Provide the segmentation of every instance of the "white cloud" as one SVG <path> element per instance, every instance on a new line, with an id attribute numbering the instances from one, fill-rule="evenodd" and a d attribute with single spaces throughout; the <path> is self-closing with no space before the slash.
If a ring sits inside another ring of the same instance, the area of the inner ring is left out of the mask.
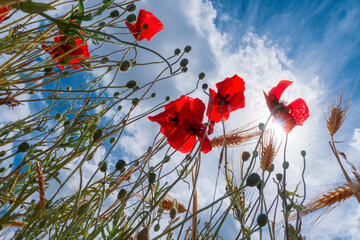
<path id="1" fill-rule="evenodd" d="M 351 146 L 355 148 L 359 151 L 360 151 L 360 128 L 356 128 L 354 131 L 352 141 L 350 144 Z"/>

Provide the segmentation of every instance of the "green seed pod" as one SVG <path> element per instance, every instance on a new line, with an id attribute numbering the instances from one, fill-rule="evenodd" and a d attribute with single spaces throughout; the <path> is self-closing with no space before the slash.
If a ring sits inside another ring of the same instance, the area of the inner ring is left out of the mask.
<path id="1" fill-rule="evenodd" d="M 126 60 L 125 60 L 121 62 L 120 65 L 120 69 L 122 72 L 126 72 L 132 67 L 132 63 L 130 61 Z"/>
<path id="2" fill-rule="evenodd" d="M 132 101 L 133 106 L 134 105 L 137 105 L 139 101 L 139 99 L 138 98 L 134 98 Z"/>
<path id="3" fill-rule="evenodd" d="M 206 73 L 202 72 L 198 75 L 199 80 L 201 80 L 205 78 L 205 74 Z"/>
<path id="4" fill-rule="evenodd" d="M 191 51 L 192 47 L 189 45 L 187 45 L 184 49 L 185 54 L 186 53 L 189 53 Z"/>
<path id="5" fill-rule="evenodd" d="M 188 59 L 185 58 L 180 61 L 180 66 L 182 67 L 186 67 L 187 66 L 189 62 Z"/>
<path id="6" fill-rule="evenodd" d="M 71 91 L 71 89 L 72 91 L 71 86 L 67 86 L 66 89 L 66 91 Z"/>
<path id="7" fill-rule="evenodd" d="M 257 173 L 254 173 L 250 174 L 246 180 L 246 185 L 252 187 L 256 186 L 259 182 L 260 181 L 260 177 Z"/>
<path id="8" fill-rule="evenodd" d="M 170 99 L 170 96 L 168 96 L 164 99 L 167 101 L 171 100 Z"/>
<path id="9" fill-rule="evenodd" d="M 120 104 L 117 108 L 118 111 L 121 111 L 122 107 Z"/>
<path id="10" fill-rule="evenodd" d="M 47 73 L 53 73 L 53 68 L 51 67 L 46 67 L 45 69 L 44 67 L 44 72 Z"/>
<path id="11" fill-rule="evenodd" d="M 187 69 L 189 68 L 185 67 L 180 70 L 184 73 L 185 73 L 189 70 Z"/>
<path id="12" fill-rule="evenodd" d="M 282 163 L 282 166 L 284 169 L 288 169 L 289 167 L 289 162 L 286 161 Z"/>
<path id="13" fill-rule="evenodd" d="M 306 151 L 304 150 L 301 151 L 301 156 L 305 157 L 306 155 Z"/>
<path id="14" fill-rule="evenodd" d="M 263 184 L 262 180 L 260 180 L 256 187 L 257 187 L 258 190 L 261 191 L 263 186 Z"/>
<path id="15" fill-rule="evenodd" d="M 77 214 L 78 216 L 82 216 L 86 214 L 88 213 L 86 212 L 88 212 L 90 208 L 90 204 L 88 202 L 84 202 L 86 203 L 83 203 L 79 206 L 77 210 Z"/>
<path id="16" fill-rule="evenodd" d="M 105 64 L 109 62 L 109 58 L 107 57 L 105 57 L 101 59 L 100 63 Z"/>
<path id="17" fill-rule="evenodd" d="M 105 160 L 104 162 L 100 162 L 99 165 L 99 170 L 102 172 L 106 172 L 108 168 L 107 162 Z"/>
<path id="18" fill-rule="evenodd" d="M 18 152 L 25 152 L 29 150 L 30 149 L 30 145 L 26 142 L 22 142 L 22 143 L 18 145 Z"/>
<path id="19" fill-rule="evenodd" d="M 170 161 L 170 156 L 168 155 L 166 155 L 163 160 L 164 164 L 165 163 Z"/>
<path id="20" fill-rule="evenodd" d="M 25 127 L 23 131 L 26 135 L 27 134 L 33 131 L 33 127 L 29 126 L 27 127 Z"/>
<path id="21" fill-rule="evenodd" d="M 119 92 L 115 92 L 113 95 L 113 97 L 117 98 L 118 96 L 119 98 L 120 94 Z"/>
<path id="22" fill-rule="evenodd" d="M 156 232 L 160 230 L 160 226 L 161 225 L 157 224 L 154 226 L 154 231 Z"/>
<path id="23" fill-rule="evenodd" d="M 156 93 L 152 93 L 151 96 L 152 98 L 156 97 Z"/>
<path id="24" fill-rule="evenodd" d="M 272 172 L 273 172 L 275 167 L 274 164 L 271 164 L 271 165 L 267 171 L 271 173 Z"/>
<path id="25" fill-rule="evenodd" d="M 64 123 L 65 128 L 66 126 L 70 125 L 70 121 L 69 120 L 65 120 Z"/>
<path id="26" fill-rule="evenodd" d="M 0 157 L 4 157 L 6 155 L 6 151 L 0 151 Z"/>
<path id="27" fill-rule="evenodd" d="M 138 233 L 136 236 L 136 239 L 139 240 L 149 240 L 149 232 L 147 228 L 145 228 L 139 232 Z"/>
<path id="28" fill-rule="evenodd" d="M 137 86 L 137 82 L 135 80 L 131 80 L 127 82 L 126 85 L 127 88 L 133 88 Z"/>
<path id="29" fill-rule="evenodd" d="M 150 173 L 148 177 L 149 184 L 153 184 L 155 182 L 156 178 L 157 177 L 155 173 Z"/>
<path id="30" fill-rule="evenodd" d="M 59 113 L 55 115 L 55 120 L 57 121 L 61 119 L 62 118 L 62 114 Z"/>
<path id="31" fill-rule="evenodd" d="M 174 51 L 174 55 L 180 55 L 181 51 L 179 48 L 176 48 Z"/>
<path id="32" fill-rule="evenodd" d="M 96 124 L 91 124 L 88 129 L 90 133 L 94 134 L 93 133 L 97 130 L 98 125 Z"/>
<path id="33" fill-rule="evenodd" d="M 5 170 L 5 168 L 3 167 L 0 168 L 0 173 L 3 173 Z"/>
<path id="34" fill-rule="evenodd" d="M 102 22 L 99 23 L 98 26 L 102 27 L 106 25 L 106 23 L 102 21 Z"/>
<path id="35" fill-rule="evenodd" d="M 13 166 L 13 164 L 9 164 L 9 166 L 7 167 L 12 168 Z"/>
<path id="36" fill-rule="evenodd" d="M 68 71 L 63 71 L 62 74 L 65 78 L 67 76 L 71 73 Z"/>
<path id="37" fill-rule="evenodd" d="M 119 171 L 120 171 L 125 167 L 126 163 L 124 160 L 120 159 L 121 160 L 118 160 L 115 166 L 116 170 Z"/>
<path id="38" fill-rule="evenodd" d="M 245 150 L 242 154 L 242 160 L 245 161 L 249 160 L 250 157 L 250 153 L 246 151 Z"/>
<path id="39" fill-rule="evenodd" d="M 127 7 L 127 11 L 130 12 L 132 12 L 136 10 L 136 5 L 134 4 L 129 4 Z"/>
<path id="40" fill-rule="evenodd" d="M 110 13 L 110 17 L 112 18 L 116 18 L 115 17 L 119 16 L 119 11 L 118 10 L 114 10 Z"/>
<path id="41" fill-rule="evenodd" d="M 170 218 L 173 219 L 176 217 L 177 213 L 177 209 L 174 207 L 172 207 L 169 213 Z"/>
<path id="42" fill-rule="evenodd" d="M 206 83 L 202 84 L 202 88 L 203 90 L 207 90 L 208 89 L 208 85 L 209 84 Z"/>
<path id="43" fill-rule="evenodd" d="M 258 126 L 260 130 L 260 131 L 264 132 L 265 128 L 265 124 L 264 123 L 260 123 Z"/>
<path id="44" fill-rule="evenodd" d="M 104 130 L 98 129 L 94 132 L 93 136 L 93 140 L 96 141 L 100 139 L 103 135 L 104 132 L 102 131 Z"/>
<path id="45" fill-rule="evenodd" d="M 127 196 L 127 191 L 126 190 L 122 188 L 121 190 L 120 188 L 120 190 L 117 197 L 118 200 L 123 200 L 121 199 L 125 198 L 126 194 Z"/>
<path id="46" fill-rule="evenodd" d="M 126 22 L 131 23 L 135 23 L 137 19 L 136 20 L 136 15 L 135 14 L 131 14 L 126 17 Z"/>
<path id="47" fill-rule="evenodd" d="M 262 214 L 258 215 L 257 219 L 257 223 L 259 227 L 262 227 L 266 225 L 268 221 L 267 215 L 265 214 Z"/>
<path id="48" fill-rule="evenodd" d="M 281 181 L 283 176 L 281 173 L 277 173 L 276 175 L 276 179 L 279 181 Z"/>
<path id="49" fill-rule="evenodd" d="M 113 144 L 115 141 L 116 140 L 115 137 L 111 137 L 113 138 L 110 138 L 110 144 Z"/>

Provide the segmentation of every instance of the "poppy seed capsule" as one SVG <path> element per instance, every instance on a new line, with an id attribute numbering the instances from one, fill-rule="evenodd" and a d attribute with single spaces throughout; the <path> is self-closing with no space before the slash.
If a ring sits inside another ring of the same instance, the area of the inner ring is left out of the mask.
<path id="1" fill-rule="evenodd" d="M 204 90 L 207 90 L 208 88 L 208 84 L 204 83 L 202 86 L 203 91 Z"/>
<path id="2" fill-rule="evenodd" d="M 156 95 L 156 93 L 152 93 L 151 96 L 153 99 Z"/>
<path id="3" fill-rule="evenodd" d="M 126 196 L 127 192 L 126 190 L 122 188 L 119 192 L 117 198 L 119 200 L 120 200 L 122 199 Z"/>
<path id="4" fill-rule="evenodd" d="M 260 130 L 260 131 L 264 132 L 265 128 L 265 124 L 264 123 L 260 123 L 258 126 Z"/>
<path id="5" fill-rule="evenodd" d="M 116 170 L 119 171 L 120 171 L 125 167 L 126 163 L 124 160 L 120 159 L 121 160 L 118 160 L 115 166 Z"/>
<path id="6" fill-rule="evenodd" d="M 174 207 L 172 207 L 169 213 L 170 218 L 173 219 L 176 217 L 177 213 L 177 209 Z"/>
<path id="7" fill-rule="evenodd" d="M 105 160 L 104 162 L 100 162 L 99 164 L 99 168 L 101 172 L 106 172 L 108 168 L 107 163 Z"/>
<path id="8" fill-rule="evenodd" d="M 135 80 L 131 80 L 127 82 L 126 87 L 129 88 L 133 88 L 137 86 L 137 82 Z"/>
<path id="9" fill-rule="evenodd" d="M 93 135 L 93 140 L 96 141 L 100 139 L 103 135 L 103 130 L 99 129 L 97 129 Z"/>
<path id="10" fill-rule="evenodd" d="M 115 141 L 115 137 L 111 137 L 113 138 L 110 138 L 110 144 L 113 144 Z"/>
<path id="11" fill-rule="evenodd" d="M 154 173 L 150 173 L 148 177 L 149 184 L 153 184 L 155 182 L 156 178 L 156 174 Z"/>
<path id="12" fill-rule="evenodd" d="M 170 99 L 170 96 L 168 96 L 164 99 L 167 101 L 171 100 Z"/>
<path id="13" fill-rule="evenodd" d="M 187 45 L 184 49 L 185 54 L 186 53 L 189 53 L 191 51 L 192 47 L 189 45 Z"/>
<path id="14" fill-rule="evenodd" d="M 61 119 L 62 118 L 62 114 L 59 113 L 55 115 L 55 120 L 57 120 L 57 121 Z"/>
<path id="15" fill-rule="evenodd" d="M 138 98 L 134 98 L 132 101 L 133 106 L 134 105 L 138 104 L 139 100 Z"/>
<path id="16" fill-rule="evenodd" d="M 116 18 L 115 17 L 119 16 L 119 11 L 118 10 L 114 10 L 110 13 L 110 17 L 112 18 Z"/>
<path id="17" fill-rule="evenodd" d="M 306 151 L 304 150 L 301 151 L 301 156 L 305 157 L 306 155 Z"/>
<path id="18" fill-rule="evenodd" d="M 129 4 L 127 7 L 127 11 L 130 12 L 132 12 L 136 10 L 136 5 L 134 4 Z"/>
<path id="19" fill-rule="evenodd" d="M 206 73 L 202 72 L 198 75 L 199 80 L 201 80 L 205 78 L 205 74 Z"/>
<path id="20" fill-rule="evenodd" d="M 97 124 L 91 124 L 88 129 L 90 133 L 94 133 L 96 130 L 98 126 Z"/>
<path id="21" fill-rule="evenodd" d="M 117 108 L 118 111 L 121 111 L 122 107 L 120 104 Z"/>
<path id="22" fill-rule="evenodd" d="M 135 14 L 131 14 L 126 17 L 126 22 L 131 23 L 135 23 L 136 21 L 136 15 Z"/>
<path id="23" fill-rule="evenodd" d="M 243 161 L 247 161 L 250 157 L 250 153 L 248 151 L 244 151 L 242 154 L 242 159 Z"/>
<path id="24" fill-rule="evenodd" d="M 266 225 L 268 221 L 267 215 L 265 214 L 260 214 L 257 218 L 257 223 L 259 227 L 262 227 Z"/>
<path id="25" fill-rule="evenodd" d="M 115 92 L 113 95 L 113 97 L 117 98 L 118 96 L 119 98 L 120 94 L 119 92 Z"/>
<path id="26" fill-rule="evenodd" d="M 260 176 L 256 173 L 253 173 L 249 175 L 246 180 L 246 185 L 252 187 L 257 186 L 257 184 L 258 184 L 260 180 Z"/>
<path id="27" fill-rule="evenodd" d="M 288 169 L 289 167 L 289 162 L 286 161 L 282 163 L 282 166 L 284 169 Z"/>
<path id="28" fill-rule="evenodd" d="M 274 164 L 271 164 L 271 165 L 267 171 L 271 173 L 272 172 L 273 172 L 275 167 Z"/>
<path id="29" fill-rule="evenodd" d="M 18 152 L 25 152 L 29 150 L 30 149 L 30 145 L 26 142 L 22 142 L 22 143 L 18 145 Z"/>
<path id="30" fill-rule="evenodd" d="M 174 55 L 179 55 L 181 52 L 182 51 L 178 48 L 177 47 L 174 51 Z"/>
<path id="31" fill-rule="evenodd" d="M 67 86 L 66 89 L 66 91 L 71 91 L 72 90 L 71 86 Z"/>
<path id="32" fill-rule="evenodd" d="M 132 65 L 130 61 L 126 60 L 125 60 L 121 62 L 120 65 L 120 69 L 123 73 L 124 72 L 128 71 L 131 67 Z"/>
<path id="33" fill-rule="evenodd" d="M 189 62 L 188 59 L 185 58 L 180 61 L 180 66 L 182 67 L 186 67 L 187 66 Z"/>
<path id="34" fill-rule="evenodd" d="M 281 181 L 283 176 L 281 173 L 277 173 L 276 175 L 276 179 L 279 181 Z"/>
<path id="35" fill-rule="evenodd" d="M 170 161 L 170 156 L 168 155 L 166 155 L 163 160 L 164 163 L 165 161 L 165 163 Z"/>
<path id="36" fill-rule="evenodd" d="M 100 63 L 105 64 L 108 62 L 109 62 L 109 58 L 107 57 L 105 57 L 101 59 L 100 62 Z"/>
<path id="37" fill-rule="evenodd" d="M 154 231 L 156 232 L 160 230 L 160 226 L 161 225 L 157 224 L 154 226 Z"/>
<path id="38" fill-rule="evenodd" d="M 139 232 L 138 233 L 136 237 L 137 240 L 148 240 L 149 238 L 149 233 L 147 228 L 145 228 Z"/>

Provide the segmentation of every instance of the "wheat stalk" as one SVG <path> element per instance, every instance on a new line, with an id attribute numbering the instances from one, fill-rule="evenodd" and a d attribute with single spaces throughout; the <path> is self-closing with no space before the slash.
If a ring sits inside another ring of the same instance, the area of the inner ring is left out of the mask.
<path id="1" fill-rule="evenodd" d="M 36 170 L 38 179 L 39 191 L 39 202 L 40 208 L 39 219 L 41 218 L 43 210 L 45 206 L 45 197 L 44 182 L 44 178 L 42 172 L 41 167 L 38 161 L 36 163 Z"/>
<path id="2" fill-rule="evenodd" d="M 277 148 L 276 146 L 277 144 L 275 139 L 274 138 L 274 131 L 272 131 L 266 133 L 263 139 L 264 139 L 261 146 L 260 147 L 261 156 L 263 156 L 260 159 L 260 167 L 264 170 L 268 170 L 272 164 L 279 149 L 280 145 Z"/>
<path id="3" fill-rule="evenodd" d="M 343 97 L 343 91 L 338 97 L 336 101 L 330 106 L 330 114 L 326 120 L 328 130 L 330 135 L 333 137 L 343 124 L 348 114 L 348 111 L 350 103 L 351 96 L 348 98 L 344 106 L 340 106 L 342 105 Z"/>
<path id="4" fill-rule="evenodd" d="M 212 147 L 220 147 L 224 146 L 225 140 L 225 136 L 226 138 L 226 142 L 228 147 L 234 147 L 249 141 L 256 139 L 261 134 L 257 126 L 247 128 L 245 127 L 237 129 L 236 129 L 225 135 L 226 136 L 222 135 L 214 138 L 210 140 Z"/>

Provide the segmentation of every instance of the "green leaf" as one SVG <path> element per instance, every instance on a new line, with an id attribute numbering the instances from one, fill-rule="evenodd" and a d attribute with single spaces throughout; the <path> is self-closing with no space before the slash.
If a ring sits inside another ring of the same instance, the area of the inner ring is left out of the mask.
<path id="1" fill-rule="evenodd" d="M 34 13 L 41 13 L 45 11 L 55 9 L 55 8 L 48 4 L 42 3 L 38 3 L 27 1 L 28 2 L 23 2 L 16 4 L 15 4 L 12 6 L 24 12 L 33 14 Z"/>
<path id="2" fill-rule="evenodd" d="M 96 12 L 94 16 L 101 15 L 102 12 L 115 1 L 113 0 L 111 1 L 110 1 L 106 3 L 99 9 L 97 13 Z"/>

